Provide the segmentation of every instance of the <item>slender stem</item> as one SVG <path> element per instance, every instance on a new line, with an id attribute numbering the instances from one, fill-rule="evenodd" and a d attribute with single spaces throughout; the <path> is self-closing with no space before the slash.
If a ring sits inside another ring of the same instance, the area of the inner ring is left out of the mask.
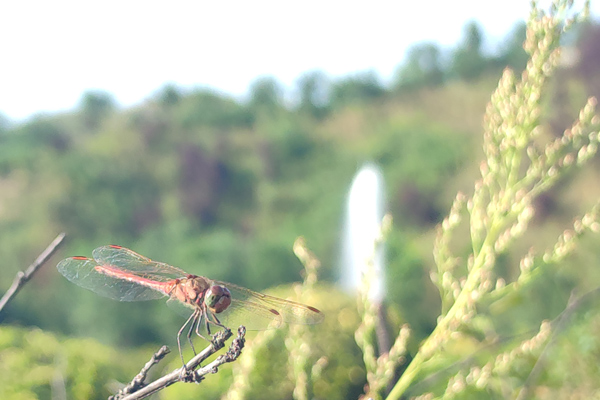
<path id="1" fill-rule="evenodd" d="M 554 330 L 550 339 L 544 347 L 533 367 L 528 377 L 524 383 L 516 399 L 517 400 L 521 400 L 531 397 L 529 396 L 535 381 L 541 373 L 548 355 L 549 349 L 556 344 L 560 333 L 565 330 L 569 321 L 573 315 L 585 302 L 589 301 L 600 294 L 600 287 L 589 291 L 577 298 L 572 294 L 564 311 L 552 322 L 553 330 Z"/>
<path id="2" fill-rule="evenodd" d="M 432 347 L 436 342 L 438 337 L 446 330 L 450 322 L 455 319 L 458 311 L 464 308 L 467 302 L 469 294 L 471 293 L 479 282 L 476 271 L 484 266 L 485 260 L 485 249 L 490 248 L 491 244 L 495 241 L 499 231 L 493 224 L 485 239 L 481 248 L 483 250 L 478 253 L 474 261 L 472 270 L 469 274 L 466 282 L 455 302 L 448 312 L 436 327 L 420 348 L 418 352 L 387 397 L 388 400 L 399 399 L 412 383 L 424 362 L 431 357 Z"/>
<path id="3" fill-rule="evenodd" d="M 0 300 L 0 313 L 4 308 L 20 290 L 32 277 L 37 271 L 52 255 L 62 243 L 66 235 L 65 233 L 61 233 L 50 244 L 25 271 L 18 271 L 12 284 L 4 295 Z"/>
<path id="4" fill-rule="evenodd" d="M 400 378 L 388 395 L 386 400 L 399 399 L 403 395 L 411 384 L 423 365 L 424 359 L 423 351 L 419 351 Z"/>

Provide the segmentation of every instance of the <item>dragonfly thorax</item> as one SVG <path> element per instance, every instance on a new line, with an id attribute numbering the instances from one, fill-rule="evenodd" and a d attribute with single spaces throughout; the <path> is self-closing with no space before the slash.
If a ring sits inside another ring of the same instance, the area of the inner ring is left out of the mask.
<path id="1" fill-rule="evenodd" d="M 221 285 L 212 285 L 210 280 L 200 276 L 190 275 L 186 278 L 180 279 L 175 285 L 173 289 L 172 296 L 185 303 L 197 306 L 205 305 L 208 309 L 214 313 L 220 313 L 227 309 L 231 302 L 231 293 L 227 288 Z"/>
<path id="2" fill-rule="evenodd" d="M 210 285 L 206 278 L 191 275 L 186 278 L 178 279 L 171 292 L 171 296 L 182 302 L 195 306 L 199 306 L 204 300 L 204 296 Z"/>

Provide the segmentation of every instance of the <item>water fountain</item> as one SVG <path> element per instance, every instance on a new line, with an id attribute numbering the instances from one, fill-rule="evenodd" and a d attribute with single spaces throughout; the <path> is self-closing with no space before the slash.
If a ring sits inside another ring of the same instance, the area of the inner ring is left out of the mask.
<path id="1" fill-rule="evenodd" d="M 384 183 L 380 169 L 374 163 L 367 163 L 357 173 L 352 183 L 348 198 L 342 250 L 342 285 L 349 292 L 356 293 L 361 284 L 362 276 L 367 270 L 371 261 L 373 270 L 369 294 L 371 301 L 381 303 L 384 297 L 383 272 L 384 250 L 382 245 L 374 246 L 379 235 L 381 222 L 384 215 Z"/>
<path id="2" fill-rule="evenodd" d="M 381 230 L 381 225 L 384 214 L 384 182 L 380 168 L 372 163 L 367 163 L 357 173 L 352 183 L 348 198 L 346 219 L 344 229 L 344 238 L 342 260 L 342 285 L 349 292 L 356 294 L 361 286 L 365 284 L 363 280 L 363 275 L 368 273 L 368 297 L 375 306 L 377 311 L 376 331 L 378 352 L 380 355 L 389 351 L 391 345 L 389 334 L 386 328 L 386 324 L 384 300 L 384 248 L 383 243 L 377 243 Z"/>

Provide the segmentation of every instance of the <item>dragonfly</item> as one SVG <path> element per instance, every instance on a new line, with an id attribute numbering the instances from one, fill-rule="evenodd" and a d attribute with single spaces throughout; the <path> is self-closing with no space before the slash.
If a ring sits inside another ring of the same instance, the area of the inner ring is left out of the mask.
<path id="1" fill-rule="evenodd" d="M 154 261 L 129 249 L 114 245 L 106 245 L 92 251 L 92 258 L 77 256 L 68 258 L 58 263 L 57 270 L 70 281 L 82 287 L 105 297 L 121 301 L 140 301 L 169 297 L 168 302 L 177 309 L 186 311 L 189 317 L 177 334 L 177 342 L 180 355 L 185 367 L 180 337 L 188 326 L 187 339 L 195 355 L 196 353 L 191 338 L 194 331 L 199 336 L 207 340 L 200 331 L 211 334 L 210 325 L 225 329 L 230 325 L 241 322 L 250 330 L 259 330 L 280 326 L 284 323 L 301 324 L 319 324 L 324 318 L 324 314 L 314 307 L 260 293 L 229 283 L 219 281 L 188 273 L 178 268 L 165 263 Z"/>

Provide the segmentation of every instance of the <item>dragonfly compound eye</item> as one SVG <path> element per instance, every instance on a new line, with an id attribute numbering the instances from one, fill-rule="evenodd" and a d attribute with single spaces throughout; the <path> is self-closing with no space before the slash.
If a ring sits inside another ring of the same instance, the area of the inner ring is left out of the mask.
<path id="1" fill-rule="evenodd" d="M 204 300 L 206 304 L 211 311 L 215 313 L 219 313 L 227 309 L 231 302 L 231 295 L 229 290 L 223 286 L 217 285 L 213 285 L 208 289 Z"/>

